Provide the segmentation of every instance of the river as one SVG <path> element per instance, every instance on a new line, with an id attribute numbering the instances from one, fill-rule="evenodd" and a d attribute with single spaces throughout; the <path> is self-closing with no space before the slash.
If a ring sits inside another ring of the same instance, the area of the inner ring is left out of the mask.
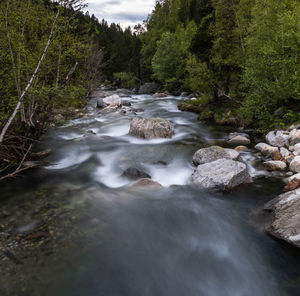
<path id="1" fill-rule="evenodd" d="M 129 126 L 134 113 L 120 114 L 120 110 L 104 114 L 95 108 L 96 96 L 89 101 L 86 115 L 70 121 L 62 126 L 50 129 L 40 143 L 38 149 L 53 149 L 49 166 L 27 173 L 24 177 L 8 183 L 1 188 L 0 242 L 10 254 L 0 254 L 0 295 L 111 296 L 300 296 L 300 251 L 268 236 L 263 230 L 269 216 L 260 209 L 266 202 L 282 192 L 282 182 L 280 178 L 266 174 L 260 166 L 260 162 L 253 153 L 244 152 L 243 156 L 254 179 L 254 184 L 241 187 L 230 193 L 205 193 L 185 185 L 194 168 L 191 161 L 194 152 L 199 148 L 217 143 L 223 143 L 229 130 L 206 125 L 197 121 L 197 114 L 178 111 L 179 96 L 156 99 L 146 95 L 134 95 L 126 98 L 142 117 L 161 117 L 171 121 L 175 129 L 175 136 L 171 139 L 146 140 L 128 136 Z M 156 181 L 163 185 L 163 189 L 152 190 L 130 188 L 133 183 L 120 175 L 129 167 L 136 167 L 146 172 Z"/>

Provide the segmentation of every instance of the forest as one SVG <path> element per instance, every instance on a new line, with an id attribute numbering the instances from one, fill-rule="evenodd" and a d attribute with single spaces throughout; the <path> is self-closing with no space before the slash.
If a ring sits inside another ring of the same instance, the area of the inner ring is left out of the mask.
<path id="1" fill-rule="evenodd" d="M 56 115 L 61 113 L 72 114 L 72 110 L 86 106 L 87 97 L 96 86 L 103 83 L 117 87 L 136 89 L 144 82 L 155 81 L 161 85 L 161 90 L 178 95 L 182 92 L 193 93 L 196 99 L 179 103 L 179 109 L 200 113 L 199 119 L 237 126 L 251 126 L 263 131 L 270 128 L 283 127 L 300 120 L 299 88 L 300 76 L 299 50 L 300 38 L 300 6 L 297 0 L 254 1 L 248 0 L 157 0 L 154 9 L 143 23 L 131 28 L 124 29 L 118 24 L 109 24 L 104 20 L 98 20 L 95 16 L 85 12 L 86 2 L 81 0 L 62 0 L 58 1 L 42 0 L 9 0 L 1 2 L 0 29 L 0 67 L 0 126 L 4 137 L 0 140 L 14 145 L 19 136 L 37 139 L 49 125 L 57 119 Z M 49 48 L 27 92 L 26 87 L 45 49 L 48 40 Z M 1 147 L 2 158 L 7 158 L 6 148 Z M 14 156 L 24 155 L 24 138 L 22 138 L 22 151 Z M 26 89 L 22 102 L 18 100 Z M 11 121 L 7 132 L 5 125 Z M 31 140 L 25 146 L 29 147 Z"/>

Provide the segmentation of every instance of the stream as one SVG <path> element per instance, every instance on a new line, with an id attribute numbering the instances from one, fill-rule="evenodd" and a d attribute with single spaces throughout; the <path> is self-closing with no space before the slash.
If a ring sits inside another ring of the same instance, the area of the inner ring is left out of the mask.
<path id="1" fill-rule="evenodd" d="M 104 114 L 95 108 L 97 96 L 89 101 L 86 114 L 63 125 L 49 130 L 37 147 L 38 151 L 51 148 L 53 152 L 48 159 L 50 166 L 29 172 L 22 178 L 13 181 L 1 187 L 0 210 L 0 245 L 2 249 L 0 256 L 0 295 L 87 296 L 278 296 L 300 296 L 300 251 L 270 237 L 264 231 L 264 226 L 269 218 L 261 209 L 265 203 L 282 192 L 283 184 L 279 177 L 265 173 L 257 156 L 252 152 L 243 152 L 242 156 L 254 179 L 254 184 L 239 187 L 231 193 L 206 193 L 185 185 L 193 171 L 192 156 L 197 149 L 215 144 L 223 144 L 230 129 L 206 125 L 198 121 L 196 114 L 178 111 L 177 106 L 182 97 L 170 97 L 155 99 L 147 95 L 133 95 L 125 98 L 137 111 L 137 116 L 150 117 L 160 117 L 170 120 L 176 133 L 172 139 L 145 140 L 128 135 L 131 118 L 136 115 L 131 111 L 121 115 L 119 111 Z M 135 183 L 120 175 L 129 167 L 135 167 L 147 173 L 165 188 L 153 190 L 130 187 Z"/>

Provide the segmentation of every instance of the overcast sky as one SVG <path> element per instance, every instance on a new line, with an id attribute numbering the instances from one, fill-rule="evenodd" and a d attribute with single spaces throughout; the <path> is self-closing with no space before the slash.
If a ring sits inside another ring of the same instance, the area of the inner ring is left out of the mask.
<path id="1" fill-rule="evenodd" d="M 122 25 L 122 27 L 130 26 L 134 26 L 135 24 L 140 23 L 147 18 L 148 14 L 153 10 L 154 6 L 155 0 L 87 0 L 88 6 L 87 10 L 90 12 L 90 15 L 94 14 L 101 21 L 103 18 L 109 22 L 109 23 L 114 22 Z"/>

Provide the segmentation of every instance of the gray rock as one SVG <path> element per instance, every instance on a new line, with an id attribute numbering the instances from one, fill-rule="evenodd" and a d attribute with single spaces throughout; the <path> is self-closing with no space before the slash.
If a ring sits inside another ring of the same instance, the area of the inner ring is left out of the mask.
<path id="1" fill-rule="evenodd" d="M 132 189 L 154 189 L 154 190 L 163 188 L 163 186 L 159 183 L 150 179 L 146 178 L 142 178 L 144 179 L 140 179 L 138 182 L 131 186 Z"/>
<path id="2" fill-rule="evenodd" d="M 237 136 L 236 136 L 228 141 L 226 141 L 230 144 L 235 145 L 248 145 L 252 142 L 247 138 L 243 136 L 239 135 Z"/>
<path id="3" fill-rule="evenodd" d="M 268 142 L 271 146 L 280 147 L 284 147 L 284 146 L 289 144 L 289 135 L 287 134 L 283 131 L 279 131 L 275 132 L 276 131 L 272 131 L 267 134 L 266 138 L 267 144 Z"/>
<path id="4" fill-rule="evenodd" d="M 103 100 L 103 98 L 101 98 L 97 100 L 97 103 L 96 107 L 100 109 L 106 108 L 107 106 L 107 105 Z"/>
<path id="5" fill-rule="evenodd" d="M 205 164 L 199 165 L 188 181 L 188 184 L 194 185 L 201 189 L 208 190 L 220 190 L 224 191 L 233 189 L 233 188 L 246 183 L 251 183 L 252 181 L 247 168 L 245 164 L 240 162 L 227 159 L 218 159 L 218 160 Z"/>
<path id="6" fill-rule="evenodd" d="M 155 93 L 153 96 L 153 98 L 164 98 L 168 96 L 167 94 L 163 93 Z"/>
<path id="7" fill-rule="evenodd" d="M 300 173 L 300 156 L 297 156 L 291 161 L 290 166 L 290 170 L 295 173 Z"/>
<path id="8" fill-rule="evenodd" d="M 298 174 L 295 174 L 288 178 L 287 181 L 289 182 L 295 179 L 296 177 L 296 179 L 300 179 L 300 173 L 296 173 Z"/>
<path id="9" fill-rule="evenodd" d="M 298 143 L 294 145 L 294 154 L 296 152 L 299 156 L 300 152 L 300 143 Z"/>
<path id="10" fill-rule="evenodd" d="M 159 88 L 159 85 L 157 83 L 153 82 L 149 83 L 146 83 L 140 87 L 139 92 L 139 94 L 152 94 L 156 93 Z"/>
<path id="11" fill-rule="evenodd" d="M 151 176 L 144 172 L 139 170 L 140 169 L 134 168 L 128 168 L 123 172 L 122 177 L 125 177 L 131 180 L 137 180 L 145 178 L 151 179 Z"/>
<path id="12" fill-rule="evenodd" d="M 160 138 L 170 138 L 172 137 L 174 133 L 173 128 L 170 122 L 167 120 L 160 118 L 147 118 L 135 117 L 131 122 L 129 134 L 135 136 L 147 139 Z"/>
<path id="13" fill-rule="evenodd" d="M 262 155 L 266 156 L 270 156 L 278 152 L 279 154 L 279 148 L 277 147 L 275 147 L 268 145 L 267 146 L 266 145 L 262 151 L 261 150 Z"/>
<path id="14" fill-rule="evenodd" d="M 300 130 L 298 129 L 294 129 L 290 132 L 289 139 L 290 145 L 293 146 L 298 143 L 300 143 Z"/>
<path id="15" fill-rule="evenodd" d="M 128 89 L 118 89 L 114 92 L 117 94 L 121 97 L 126 96 L 126 97 L 132 95 L 133 93 L 133 91 Z"/>
<path id="16" fill-rule="evenodd" d="M 273 214 L 272 222 L 266 228 L 267 232 L 273 236 L 294 245 L 295 246 L 300 247 L 300 188 L 296 189 L 296 190 L 280 195 L 279 199 L 275 200 L 275 204 L 272 206 Z"/>
<path id="17" fill-rule="evenodd" d="M 239 152 L 233 149 L 221 148 L 223 147 L 216 146 L 212 146 L 210 147 L 201 149 L 196 152 L 193 157 L 193 162 L 196 166 L 207 163 L 212 162 L 219 159 L 224 159 L 237 160 L 240 156 Z"/>
<path id="18" fill-rule="evenodd" d="M 281 155 L 285 158 L 288 157 L 291 153 L 289 150 L 283 147 L 281 147 L 280 150 Z"/>
<path id="19" fill-rule="evenodd" d="M 268 144 L 264 143 L 258 143 L 254 148 L 259 151 L 262 152 L 264 149 L 265 148 L 269 146 Z"/>
<path id="20" fill-rule="evenodd" d="M 272 171 L 282 171 L 286 169 L 287 167 L 286 163 L 282 161 L 267 161 L 263 163 L 264 166 L 267 170 Z"/>
<path id="21" fill-rule="evenodd" d="M 122 100 L 122 106 L 125 106 L 130 107 L 132 105 L 130 101 L 123 99 Z"/>
<path id="22" fill-rule="evenodd" d="M 245 138 L 250 139 L 250 137 L 247 133 L 239 132 L 232 132 L 234 133 L 230 133 L 228 137 L 228 140 L 230 140 L 238 136 L 240 136 Z"/>
<path id="23" fill-rule="evenodd" d="M 122 103 L 122 99 L 117 95 L 111 95 L 113 96 L 105 97 L 103 100 L 103 102 L 107 104 L 108 105 L 121 106 Z"/>

